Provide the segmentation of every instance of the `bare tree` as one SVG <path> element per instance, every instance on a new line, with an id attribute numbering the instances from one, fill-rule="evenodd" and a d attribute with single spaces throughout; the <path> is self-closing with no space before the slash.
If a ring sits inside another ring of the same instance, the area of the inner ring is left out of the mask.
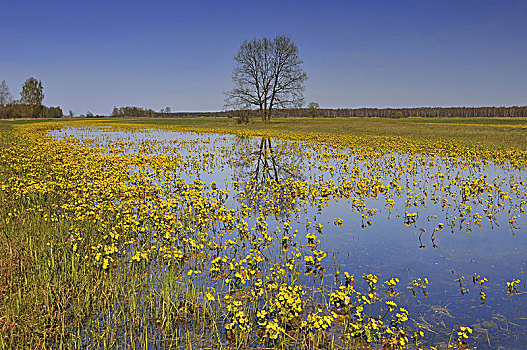
<path id="1" fill-rule="evenodd" d="M 5 80 L 3 80 L 0 85 L 0 106 L 4 106 L 10 103 L 12 99 L 9 89 L 9 88 Z"/>
<path id="2" fill-rule="evenodd" d="M 303 61 L 299 58 L 297 46 L 289 36 L 279 35 L 272 39 L 264 37 L 243 42 L 238 52 L 234 57 L 235 65 L 232 75 L 232 79 L 234 86 L 232 90 L 226 93 L 226 108 L 258 108 L 264 122 L 270 121 L 273 108 L 300 107 L 303 103 L 304 81 L 308 78 L 302 67 Z"/>
<path id="3" fill-rule="evenodd" d="M 301 170 L 305 160 L 305 154 L 298 144 L 279 141 L 273 144 L 272 139 L 265 137 L 259 139 L 242 136 L 238 136 L 235 140 L 234 152 L 228 156 L 235 168 L 232 174 L 233 179 L 245 193 L 244 203 L 255 210 L 262 207 L 267 213 L 288 215 L 297 204 L 292 189 L 288 184 L 298 180 L 304 181 L 305 177 Z M 270 197 L 275 205 L 270 206 L 266 204 Z"/>

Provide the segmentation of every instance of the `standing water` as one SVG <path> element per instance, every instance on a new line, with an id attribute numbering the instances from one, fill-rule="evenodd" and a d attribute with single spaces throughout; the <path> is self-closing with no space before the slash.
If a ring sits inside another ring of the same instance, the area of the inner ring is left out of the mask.
<path id="1" fill-rule="evenodd" d="M 97 242 L 85 239 L 87 218 L 70 228 L 72 241 L 90 245 L 93 264 L 112 273 L 127 273 L 123 266 L 142 271 L 157 305 L 146 311 L 145 296 L 139 297 L 140 314 L 149 319 L 146 326 L 153 335 L 147 339 L 148 346 L 161 348 L 191 343 L 198 346 L 272 347 L 280 344 L 293 349 L 309 338 L 311 346 L 402 346 L 471 347 L 499 349 L 521 349 L 527 341 L 527 305 L 524 270 L 527 254 L 527 221 L 524 216 L 527 193 L 527 169 L 523 163 L 454 152 L 424 152 L 403 144 L 400 149 L 377 142 L 371 146 L 364 143 L 334 144 L 320 140 L 284 139 L 265 136 L 178 132 L 163 130 L 120 130 L 93 128 L 68 128 L 50 132 L 54 138 L 91 150 L 85 167 L 100 166 L 98 172 L 86 171 L 86 180 L 93 192 L 82 203 L 99 216 L 88 229 L 101 232 Z M 99 322 L 110 322 L 115 330 L 127 323 L 115 316 L 103 316 Z M 132 329 L 116 332 L 117 344 L 129 344 Z M 87 327 L 79 344 L 98 333 Z M 191 295 L 198 307 L 181 301 Z M 111 193 L 103 199 L 104 185 Z M 168 321 L 158 321 L 162 313 Z M 210 334 L 207 341 L 199 335 Z"/>

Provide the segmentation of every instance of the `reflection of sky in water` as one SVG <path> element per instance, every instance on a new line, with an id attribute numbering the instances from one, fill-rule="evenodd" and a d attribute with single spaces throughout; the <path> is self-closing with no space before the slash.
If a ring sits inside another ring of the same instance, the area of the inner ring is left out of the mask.
<path id="1" fill-rule="evenodd" d="M 471 232 L 458 228 L 452 229 L 446 225 L 442 231 L 435 232 L 435 240 L 431 240 L 433 229 L 441 222 L 446 224 L 448 216 L 443 208 L 429 199 L 425 201 L 426 207 L 412 208 L 408 212 L 419 211 L 417 225 L 408 227 L 404 223 L 404 204 L 407 192 L 404 188 L 400 196 L 393 196 L 397 204 L 392 210 L 384 209 L 384 199 L 367 199 L 365 203 L 368 208 L 378 208 L 377 215 L 369 218 L 371 225 L 364 228 L 360 213 L 352 212 L 349 199 L 333 199 L 318 214 L 318 209 L 300 203 L 293 230 L 298 229 L 300 242 L 305 244 L 306 220 L 324 225 L 320 248 L 328 251 L 326 280 L 332 280 L 334 261 L 338 262 L 341 270 L 355 273 L 359 285 L 361 273 L 372 273 L 378 275 L 381 281 L 397 276 L 401 281 L 399 300 L 421 324 L 428 319 L 435 331 L 448 336 L 453 327 L 463 324 L 476 327 L 475 338 L 481 346 L 488 346 L 485 332 L 480 329 L 487 329 L 491 338 L 491 347 L 497 336 L 505 348 L 515 349 L 527 342 L 526 295 L 506 296 L 506 282 L 518 277 L 525 281 L 524 270 L 527 254 L 527 221 L 523 215 L 518 221 L 521 227 L 513 232 L 508 224 L 509 214 L 501 212 L 496 215 L 499 226 L 488 222 L 479 205 L 473 205 L 473 211 L 483 215 L 482 228 L 471 225 Z M 207 184 L 215 181 L 219 187 L 233 188 L 231 181 L 249 180 L 261 142 L 260 138 L 242 138 L 232 135 L 181 133 L 163 130 L 142 130 L 138 132 L 109 131 L 69 128 L 51 132 L 56 137 L 68 136 L 79 139 L 92 139 L 91 146 L 106 149 L 107 144 L 115 145 L 115 141 L 122 141 L 127 153 L 132 154 L 141 141 L 156 140 L 155 147 L 141 150 L 147 154 L 179 154 L 183 159 L 196 160 L 205 152 L 215 153 L 214 169 L 207 169 L 199 174 L 184 171 L 175 174 L 188 182 L 198 179 Z M 324 173 L 318 169 L 320 163 L 338 168 L 345 161 L 339 160 L 326 161 L 316 155 L 315 149 L 300 142 L 271 140 L 276 163 L 285 162 L 298 168 L 295 178 L 308 181 L 324 180 L 345 181 L 349 174 L 336 171 L 333 179 L 328 171 Z M 409 174 L 409 181 L 424 179 L 435 173 L 447 173 L 473 179 L 486 175 L 489 183 L 500 176 L 508 182 L 511 178 L 516 182 L 527 181 L 527 170 L 508 169 L 492 164 L 480 168 L 448 169 L 444 165 L 436 163 L 436 167 L 426 170 L 424 174 Z M 420 294 L 415 300 L 406 288 L 412 279 L 428 277 L 430 284 L 427 289 L 429 293 L 426 299 Z M 480 306 L 479 290 L 471 280 L 475 273 L 487 278 L 486 286 L 487 302 Z M 381 159 L 405 163 L 411 156 L 392 154 L 382 155 Z M 347 160 L 348 166 L 359 166 L 361 176 L 369 174 L 365 169 L 368 159 L 360 161 Z M 466 276 L 462 286 L 471 290 L 467 295 L 462 295 L 457 280 L 461 276 Z M 268 218 L 270 230 L 286 217 Z M 230 195 L 227 206 L 234 207 L 239 205 L 236 196 Z M 346 149 L 325 148 L 328 153 L 347 153 Z M 383 183 L 390 183 L 394 174 L 384 174 Z M 343 218 L 343 225 L 337 228 L 333 223 L 337 217 Z M 448 317 L 438 306 L 446 308 L 453 318 Z M 241 165 L 242 161 L 252 157 L 254 162 Z M 419 240 L 421 227 L 427 230 Z M 295 150 L 293 155 L 287 152 L 288 148 Z M 505 182 L 503 189 L 511 190 Z M 454 204 L 449 213 L 455 213 Z M 406 181 L 401 178 L 399 186 Z"/>

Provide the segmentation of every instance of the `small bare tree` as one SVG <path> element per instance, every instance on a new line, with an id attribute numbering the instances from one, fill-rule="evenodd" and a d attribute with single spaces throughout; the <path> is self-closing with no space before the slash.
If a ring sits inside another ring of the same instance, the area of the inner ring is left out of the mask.
<path id="1" fill-rule="evenodd" d="M 10 103 L 12 99 L 8 86 L 5 80 L 2 80 L 1 84 L 0 85 L 0 106 L 2 106 L 6 105 Z"/>
<path id="2" fill-rule="evenodd" d="M 297 46 L 289 36 L 279 35 L 272 39 L 264 37 L 243 42 L 238 52 L 234 57 L 235 65 L 232 75 L 232 79 L 234 86 L 232 90 L 226 93 L 226 108 L 241 109 L 258 108 L 263 122 L 267 122 L 271 119 L 272 109 L 278 108 L 299 107 L 303 104 L 304 81 L 308 78 L 302 67 L 303 61 L 299 58 Z"/>

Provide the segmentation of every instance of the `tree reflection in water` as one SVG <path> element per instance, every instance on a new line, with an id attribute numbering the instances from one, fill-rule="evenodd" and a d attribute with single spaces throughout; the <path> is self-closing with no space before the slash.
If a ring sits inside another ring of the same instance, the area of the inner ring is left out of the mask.
<path id="1" fill-rule="evenodd" d="M 299 144 L 278 142 L 274 147 L 271 138 L 263 137 L 259 140 L 254 138 L 239 136 L 235 142 L 235 155 L 231 160 L 234 164 L 234 171 L 233 178 L 238 184 L 240 192 L 240 201 L 254 210 L 263 214 L 269 214 L 283 216 L 293 212 L 297 204 L 289 185 L 296 181 L 302 181 L 306 178 L 302 173 L 302 168 L 305 156 L 301 149 Z"/>

